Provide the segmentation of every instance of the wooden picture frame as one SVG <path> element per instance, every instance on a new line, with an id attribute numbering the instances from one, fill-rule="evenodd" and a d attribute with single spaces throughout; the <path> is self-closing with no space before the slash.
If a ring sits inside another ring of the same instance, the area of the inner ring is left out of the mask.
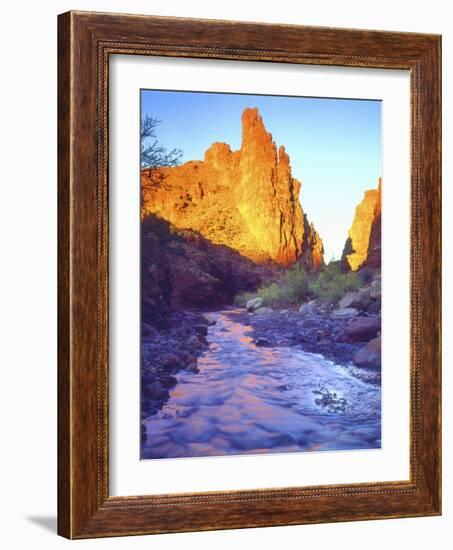
<path id="1" fill-rule="evenodd" d="M 69 538 L 80 538 L 343 521 L 436 515 L 441 514 L 441 329 L 441 70 L 441 38 L 435 35 L 326 28 L 80 12 L 60 14 L 58 24 L 58 209 L 59 298 L 58 395 L 58 533 Z M 411 250 L 410 481 L 149 496 L 117 497 L 109 496 L 109 439 L 108 242 L 108 106 L 109 58 L 110 54 L 206 58 L 410 70 L 411 120 Z"/>

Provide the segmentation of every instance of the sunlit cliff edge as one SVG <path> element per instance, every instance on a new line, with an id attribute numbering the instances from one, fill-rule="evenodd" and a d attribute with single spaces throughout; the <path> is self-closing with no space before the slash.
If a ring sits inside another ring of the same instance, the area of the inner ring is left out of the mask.
<path id="1" fill-rule="evenodd" d="M 377 268 L 381 266 L 381 193 L 382 179 L 379 178 L 378 188 L 365 191 L 364 197 L 356 208 L 354 218 L 351 227 L 348 232 L 348 238 L 345 244 L 342 259 L 344 265 L 354 272 L 363 267 Z"/>
<path id="2" fill-rule="evenodd" d="M 232 151 L 228 144 L 216 142 L 207 150 L 203 161 L 193 160 L 177 167 L 160 168 L 152 174 L 147 168 L 141 171 L 143 195 L 142 217 L 152 213 L 169 222 L 178 229 L 192 229 L 214 244 L 225 245 L 257 263 L 270 261 L 287 266 L 299 260 L 310 269 L 315 270 L 324 264 L 322 240 L 304 213 L 299 198 L 301 184 L 291 173 L 290 159 L 283 146 L 277 147 L 270 134 L 266 129 L 257 109 L 244 109 L 242 117 L 242 141 L 240 150 Z"/>

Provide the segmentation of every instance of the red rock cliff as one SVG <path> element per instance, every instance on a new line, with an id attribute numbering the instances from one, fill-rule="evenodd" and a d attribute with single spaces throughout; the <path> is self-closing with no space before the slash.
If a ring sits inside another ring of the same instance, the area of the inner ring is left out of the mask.
<path id="1" fill-rule="evenodd" d="M 304 215 L 304 235 L 302 249 L 302 262 L 306 269 L 310 271 L 318 271 L 324 264 L 324 249 L 322 240 L 315 229 L 314 224 L 309 222 L 306 215 Z"/>
<path id="2" fill-rule="evenodd" d="M 371 268 L 381 268 L 381 191 L 382 179 L 379 177 L 378 195 L 373 216 L 373 219 L 371 227 L 367 254 L 367 258 L 364 265 Z"/>
<path id="3" fill-rule="evenodd" d="M 365 191 L 364 197 L 356 208 L 353 222 L 348 232 L 348 237 L 343 252 L 342 261 L 351 271 L 356 271 L 362 267 L 380 267 L 381 247 L 381 179 L 380 177 L 378 188 Z"/>
<path id="4" fill-rule="evenodd" d="M 158 215 L 180 229 L 191 229 L 198 232 L 213 243 L 225 245 L 256 262 L 273 261 L 286 266 L 305 256 L 316 266 L 322 264 L 322 242 L 313 227 L 309 228 L 313 237 L 304 239 L 304 214 L 299 200 L 300 182 L 292 176 L 289 158 L 282 145 L 279 149 L 266 129 L 257 109 L 245 109 L 242 116 L 242 143 L 239 151 L 231 151 L 230 146 L 224 143 L 215 143 L 207 150 L 203 161 L 191 161 L 176 167 L 159 169 L 158 174 L 150 177 L 147 170 L 142 170 L 143 206 L 143 217 L 150 213 Z"/>

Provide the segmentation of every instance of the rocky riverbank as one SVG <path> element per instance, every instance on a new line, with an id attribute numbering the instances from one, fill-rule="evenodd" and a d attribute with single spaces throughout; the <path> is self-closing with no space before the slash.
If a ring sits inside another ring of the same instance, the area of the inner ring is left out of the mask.
<path id="1" fill-rule="evenodd" d="M 141 403 L 142 419 L 157 413 L 169 399 L 169 391 L 177 382 L 175 374 L 183 369 L 187 371 L 198 372 L 197 360 L 208 347 L 207 337 L 209 324 L 213 322 L 208 317 L 200 313 L 183 311 L 176 311 L 171 313 L 168 329 L 159 331 L 155 330 L 142 341 L 141 382 Z"/>
<path id="2" fill-rule="evenodd" d="M 298 310 L 285 309 L 281 310 L 274 310 L 268 307 L 263 307 L 262 299 L 258 298 L 249 301 L 243 315 L 244 322 L 251 325 L 253 329 L 253 337 L 256 345 L 265 347 L 284 346 L 295 347 L 313 353 L 317 353 L 337 363 L 345 365 L 349 364 L 363 368 L 380 369 L 381 355 L 381 302 L 380 279 L 376 277 L 370 285 L 356 292 L 347 293 L 336 307 L 325 304 L 318 304 L 314 301 L 302 304 Z"/>

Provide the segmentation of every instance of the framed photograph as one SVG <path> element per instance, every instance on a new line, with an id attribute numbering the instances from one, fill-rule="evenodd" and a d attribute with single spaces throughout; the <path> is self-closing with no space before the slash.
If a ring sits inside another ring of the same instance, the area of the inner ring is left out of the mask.
<path id="1" fill-rule="evenodd" d="M 58 193 L 59 197 L 59 406 L 58 531 L 67 538 L 80 538 L 436 515 L 441 514 L 441 378 L 440 374 L 441 214 L 441 38 L 435 35 L 79 12 L 59 15 Z"/>

